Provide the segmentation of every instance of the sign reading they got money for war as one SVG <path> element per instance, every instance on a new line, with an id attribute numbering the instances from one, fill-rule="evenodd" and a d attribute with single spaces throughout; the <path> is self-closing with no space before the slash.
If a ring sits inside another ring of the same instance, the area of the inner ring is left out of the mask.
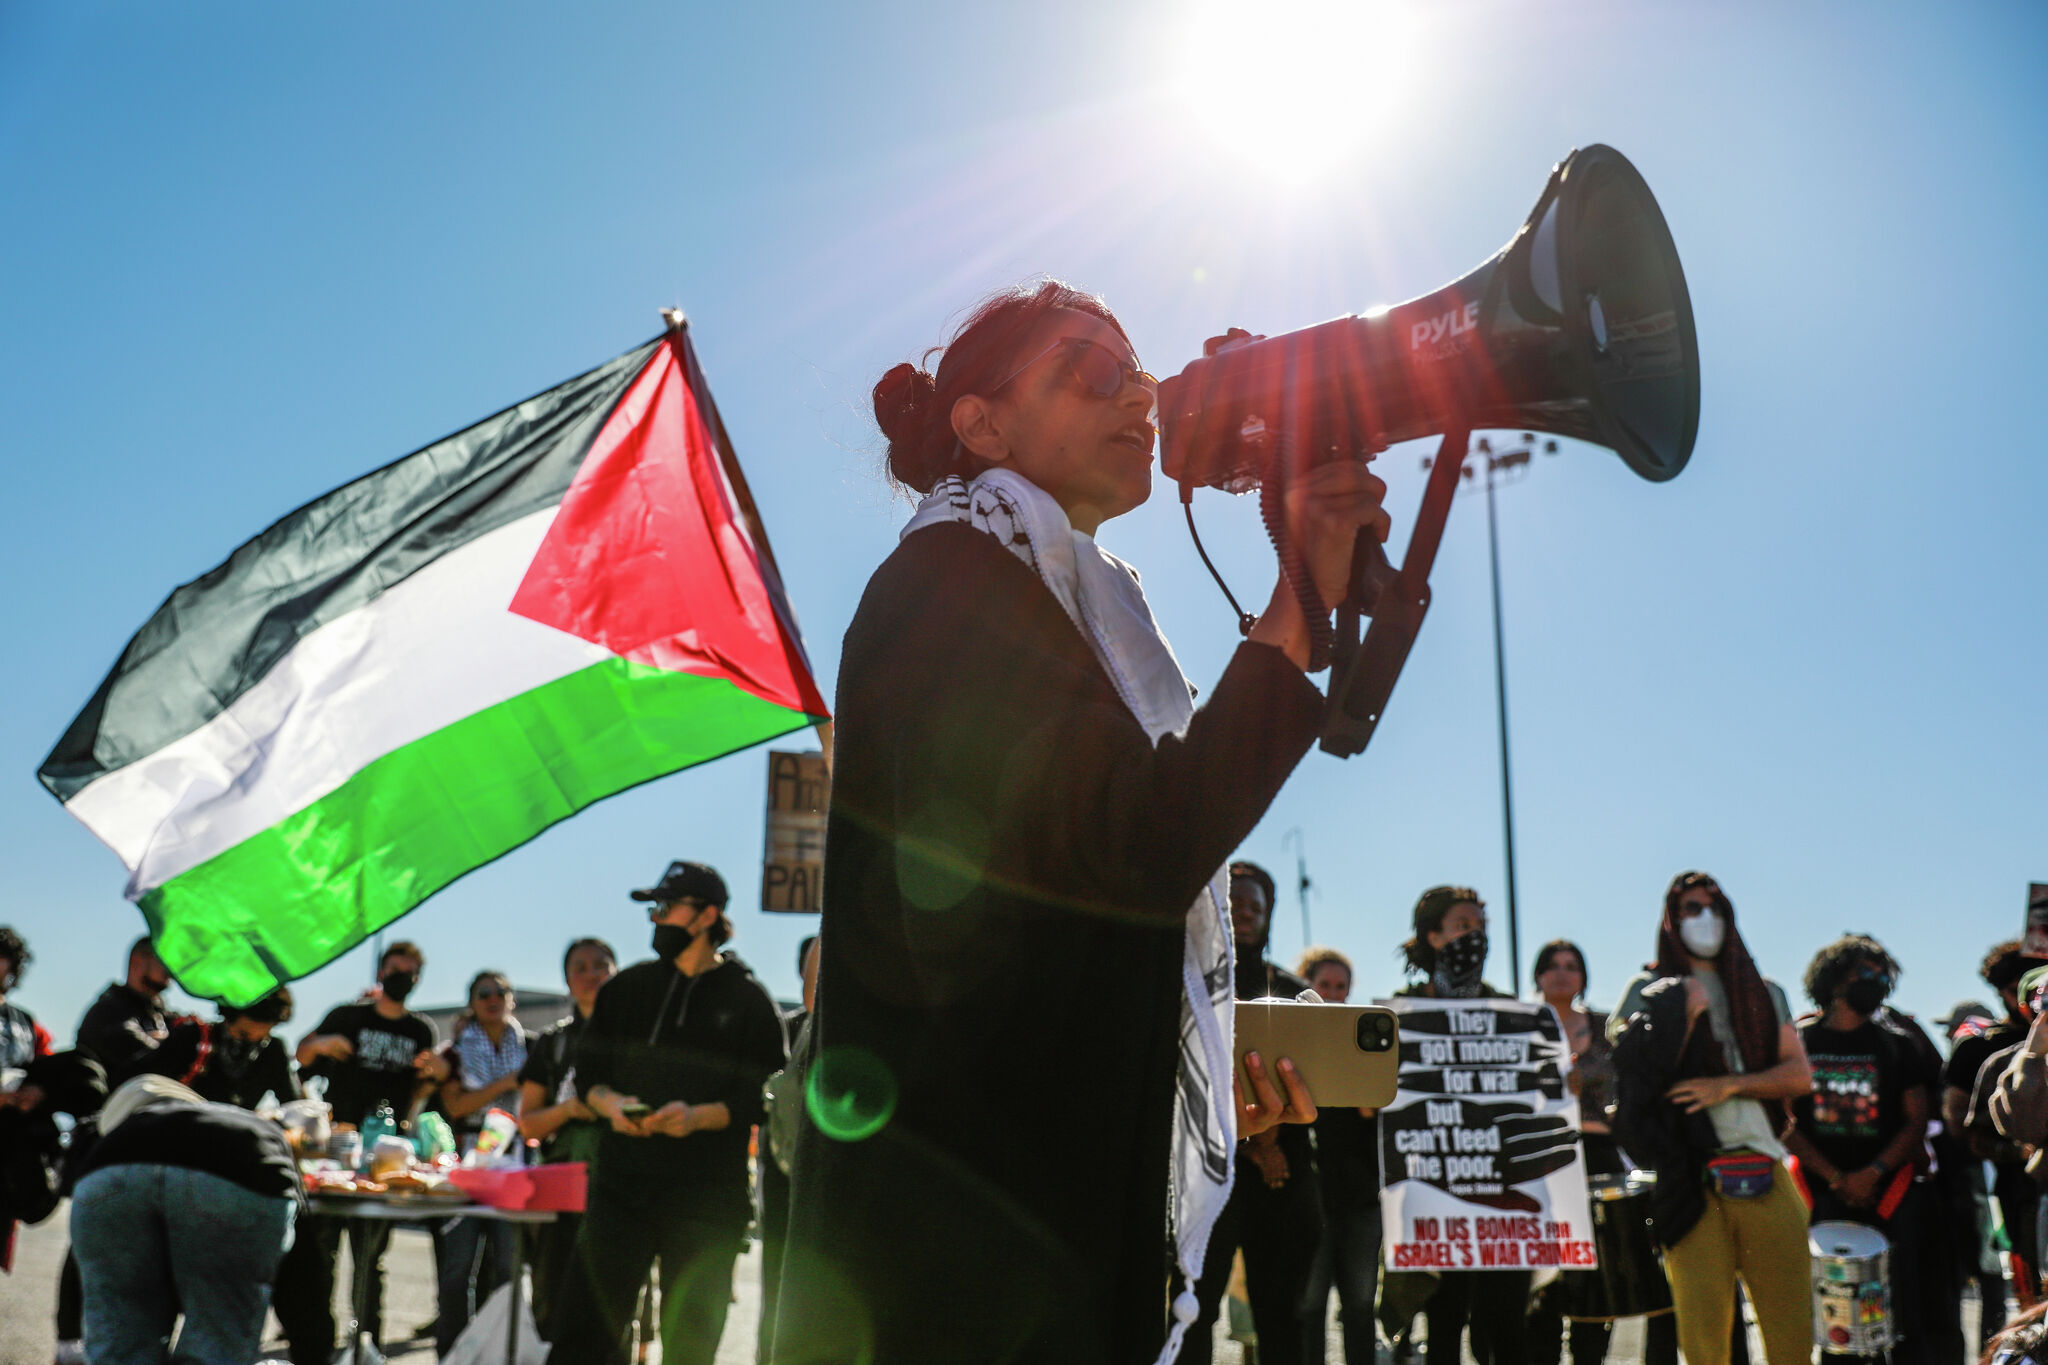
<path id="1" fill-rule="evenodd" d="M 1592 1267 L 1597 1264 L 1579 1138 L 1578 1103 L 1565 1084 L 1570 1059 L 1557 1016 L 1548 1006 L 1507 1000 L 1400 998 L 1379 1002 L 1398 1012 L 1401 1054 L 1397 1095 L 1379 1114 L 1386 1265 L 1395 1270 L 1458 1270 Z"/>

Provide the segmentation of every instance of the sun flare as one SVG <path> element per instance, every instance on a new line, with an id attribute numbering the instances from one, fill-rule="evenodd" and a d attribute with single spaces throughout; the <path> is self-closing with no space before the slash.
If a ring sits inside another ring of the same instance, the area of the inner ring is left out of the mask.
<path id="1" fill-rule="evenodd" d="M 1175 85 L 1188 114 L 1218 150 L 1288 181 L 1303 182 L 1334 167 L 1380 133 L 1420 62 L 1418 10 L 1395 0 L 1273 0 L 1256 4 L 1213 0 L 1190 8 Z"/>

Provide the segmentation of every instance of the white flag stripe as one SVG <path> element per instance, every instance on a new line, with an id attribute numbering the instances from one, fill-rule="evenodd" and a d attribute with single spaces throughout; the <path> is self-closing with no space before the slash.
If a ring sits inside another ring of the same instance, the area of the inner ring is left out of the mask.
<path id="1" fill-rule="evenodd" d="M 507 608 L 557 512 L 551 507 L 467 542 L 357 609 L 315 630 L 221 715 L 156 753 L 100 778 L 66 804 L 129 867 L 131 899 L 208 860 L 329 794 L 369 763 L 465 717 L 613 656 L 603 647 L 511 613 Z"/>

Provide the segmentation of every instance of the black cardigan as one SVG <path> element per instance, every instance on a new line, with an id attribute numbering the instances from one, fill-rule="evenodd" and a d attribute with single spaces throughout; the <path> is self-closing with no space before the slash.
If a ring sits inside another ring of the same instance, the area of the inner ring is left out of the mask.
<path id="1" fill-rule="evenodd" d="M 861 1141 L 832 1140 L 807 1123 L 793 1166 L 793 1213 L 775 1359 L 782 1362 L 1149 1362 L 1164 1342 L 1171 1131 L 1185 914 L 1194 897 L 1256 823 L 1319 729 L 1322 697 L 1278 650 L 1245 644 L 1184 736 L 1152 744 L 1046 586 L 986 533 L 944 524 L 910 535 L 874 575 L 845 640 L 841 666 L 811 1087 L 830 1098 L 852 1083 L 861 1114 L 893 1100 L 890 1122 Z"/>
<path id="2" fill-rule="evenodd" d="M 1654 1235 L 1661 1247 L 1672 1248 L 1691 1230 L 1705 1211 L 1704 1166 L 1718 1146 L 1711 1119 L 1704 1111 L 1688 1113 L 1665 1096 L 1673 1084 L 1700 1071 L 1689 1063 L 1684 978 L 1664 977 L 1643 991 L 1643 1010 L 1627 1023 L 1614 1047 L 1615 1110 L 1612 1126 L 1614 1137 L 1630 1158 L 1658 1175 L 1650 1210 Z"/>

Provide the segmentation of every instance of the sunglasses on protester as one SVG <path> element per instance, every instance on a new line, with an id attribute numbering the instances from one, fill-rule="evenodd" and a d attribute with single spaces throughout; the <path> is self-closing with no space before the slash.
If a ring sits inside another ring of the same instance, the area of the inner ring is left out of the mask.
<path id="1" fill-rule="evenodd" d="M 498 999 L 508 996 L 511 992 L 506 989 L 494 987 L 482 987 L 473 993 L 473 1000 L 480 1001 Z"/>
<path id="2" fill-rule="evenodd" d="M 648 910 L 650 920 L 657 920 L 663 917 L 671 908 L 680 907 L 693 911 L 701 909 L 710 903 L 694 897 L 684 897 L 671 901 L 650 903 Z"/>
<path id="3" fill-rule="evenodd" d="M 1070 375 L 1092 396 L 1105 400 L 1115 398 L 1126 382 L 1137 382 L 1156 398 L 1159 382 L 1153 375 L 1127 364 L 1118 354 L 1097 342 L 1086 338 L 1064 337 L 1034 355 L 988 391 L 991 397 L 1018 378 L 1041 360 L 1057 352 L 1062 354 Z"/>

